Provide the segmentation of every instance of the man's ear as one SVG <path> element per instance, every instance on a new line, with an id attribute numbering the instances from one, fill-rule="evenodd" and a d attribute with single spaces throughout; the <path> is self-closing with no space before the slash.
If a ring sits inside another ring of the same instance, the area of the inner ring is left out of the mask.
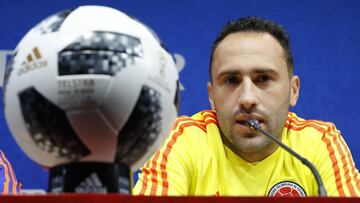
<path id="1" fill-rule="evenodd" d="M 209 82 L 207 83 L 208 91 L 209 100 L 212 110 L 215 110 L 215 107 L 213 99 L 213 90 L 211 82 Z"/>
<path id="2" fill-rule="evenodd" d="M 290 106 L 293 107 L 296 105 L 299 95 L 300 85 L 300 80 L 298 76 L 294 75 L 291 79 L 291 83 L 290 98 Z"/>

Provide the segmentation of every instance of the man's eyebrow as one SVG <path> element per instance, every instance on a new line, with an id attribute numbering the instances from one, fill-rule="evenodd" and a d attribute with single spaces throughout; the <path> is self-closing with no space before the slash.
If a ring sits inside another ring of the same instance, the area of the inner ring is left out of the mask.
<path id="1" fill-rule="evenodd" d="M 260 74 L 267 73 L 278 75 L 279 73 L 276 71 L 270 68 L 257 68 L 252 71 L 254 73 Z M 227 71 L 220 72 L 218 76 L 219 77 L 221 77 L 225 75 L 236 75 L 241 74 L 241 71 L 237 70 L 225 70 Z"/>
<path id="2" fill-rule="evenodd" d="M 252 74 L 270 74 L 274 76 L 274 77 L 278 77 L 279 75 L 279 73 L 277 71 L 270 68 L 257 68 L 253 70 L 252 69 Z M 218 80 L 225 77 L 226 76 L 238 76 L 242 75 L 242 72 L 238 70 L 228 70 L 220 72 L 216 78 Z"/>
<path id="3" fill-rule="evenodd" d="M 217 78 L 221 78 L 228 75 L 237 75 L 241 74 L 241 72 L 237 70 L 226 70 L 228 71 L 223 71 L 218 74 Z"/>
<path id="4" fill-rule="evenodd" d="M 280 74 L 276 71 L 272 69 L 268 68 L 258 68 L 253 71 L 254 72 L 258 74 L 263 74 L 267 73 L 275 75 L 279 75 Z"/>

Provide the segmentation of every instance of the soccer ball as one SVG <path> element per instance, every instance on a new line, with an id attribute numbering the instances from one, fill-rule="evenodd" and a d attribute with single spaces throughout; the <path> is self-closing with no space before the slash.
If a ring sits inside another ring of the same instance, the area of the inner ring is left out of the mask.
<path id="1" fill-rule="evenodd" d="M 115 9 L 101 6 L 82 6 L 72 10 L 67 10 L 48 17 L 33 28 L 26 34 L 15 49 L 12 61 L 6 72 L 4 88 L 4 109 L 7 123 L 16 141 L 28 156 L 38 164 L 49 167 L 76 162 L 124 163 L 134 170 L 150 157 L 165 139 L 177 114 L 176 108 L 179 88 L 178 75 L 174 61 L 155 34 L 144 24 Z"/>

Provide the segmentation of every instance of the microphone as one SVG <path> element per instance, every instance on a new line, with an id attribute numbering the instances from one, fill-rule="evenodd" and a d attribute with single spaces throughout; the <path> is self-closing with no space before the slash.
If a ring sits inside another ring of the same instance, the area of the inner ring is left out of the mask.
<path id="1" fill-rule="evenodd" d="M 308 160 L 297 153 L 286 145 L 284 144 L 272 135 L 269 133 L 261 129 L 261 125 L 260 125 L 258 120 L 252 119 L 248 119 L 247 121 L 246 119 L 246 124 L 251 130 L 260 132 L 269 138 L 277 144 L 282 148 L 294 156 L 310 169 L 314 176 L 318 186 L 318 195 L 321 196 L 327 196 L 327 194 L 320 176 L 319 173 L 312 163 L 308 161 Z"/>

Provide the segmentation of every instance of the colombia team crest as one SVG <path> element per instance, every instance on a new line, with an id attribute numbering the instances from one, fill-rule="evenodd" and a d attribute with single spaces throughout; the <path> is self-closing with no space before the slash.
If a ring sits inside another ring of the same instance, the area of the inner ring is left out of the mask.
<path id="1" fill-rule="evenodd" d="M 305 197 L 306 195 L 306 194 L 303 188 L 298 184 L 294 182 L 288 181 L 281 181 L 283 182 L 276 183 L 270 190 L 268 196 L 273 197 Z"/>

